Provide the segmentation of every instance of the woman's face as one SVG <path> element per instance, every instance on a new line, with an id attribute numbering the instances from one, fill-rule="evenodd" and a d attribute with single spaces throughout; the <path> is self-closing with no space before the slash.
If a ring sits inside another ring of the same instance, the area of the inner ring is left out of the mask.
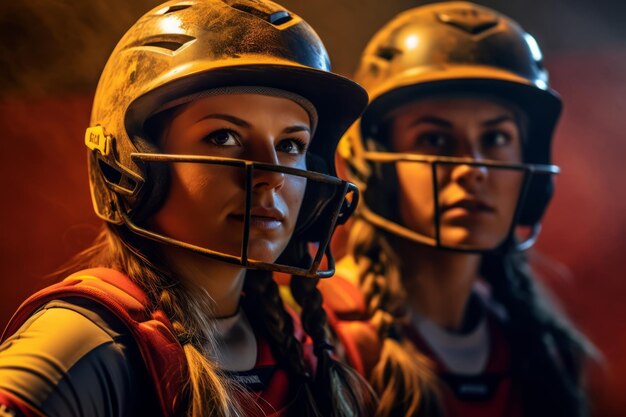
<path id="1" fill-rule="evenodd" d="M 438 198 L 441 243 L 447 246 L 462 245 L 476 249 L 492 249 L 501 243 L 508 233 L 519 197 L 523 176 L 522 172 L 461 164 L 438 166 L 436 170 L 437 196 L 433 190 L 433 171 L 430 164 L 401 162 L 396 165 L 400 189 L 399 196 L 400 217 L 405 226 L 423 235 L 435 238 L 435 198 Z M 521 137 L 518 122 L 512 109 L 505 105 L 490 99 L 475 97 L 448 97 L 422 100 L 402 106 L 391 114 L 391 147 L 393 152 L 468 158 L 478 161 L 489 160 L 516 163 L 522 162 Z"/>
<path id="2" fill-rule="evenodd" d="M 167 128 L 162 134 L 160 148 L 163 153 L 226 157 L 306 169 L 305 156 L 310 139 L 310 122 L 308 113 L 299 105 L 287 99 L 255 94 L 231 94 L 198 99 L 175 112 Z M 165 203 L 151 219 L 153 228 L 163 234 L 188 243 L 235 256 L 241 255 L 244 225 L 246 180 L 244 168 L 194 163 L 173 163 L 171 167 L 171 186 Z M 274 262 L 286 246 L 293 232 L 305 191 L 306 179 L 291 175 L 254 169 L 252 185 L 252 203 L 248 254 L 249 258 L 266 262 Z"/>

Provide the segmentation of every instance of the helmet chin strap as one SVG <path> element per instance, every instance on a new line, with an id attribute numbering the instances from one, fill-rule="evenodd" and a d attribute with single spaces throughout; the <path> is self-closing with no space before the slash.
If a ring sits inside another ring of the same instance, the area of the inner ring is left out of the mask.
<path id="1" fill-rule="evenodd" d="M 431 165 L 435 209 L 434 224 L 436 232 L 434 236 L 429 236 L 411 229 L 400 224 L 399 220 L 393 220 L 396 216 L 389 214 L 385 216 L 386 209 L 381 213 L 377 213 L 375 208 L 368 207 L 365 202 L 359 206 L 358 213 L 362 218 L 380 229 L 413 242 L 438 249 L 469 253 L 485 253 L 499 250 L 502 244 L 497 244 L 492 247 L 479 247 L 475 245 L 459 244 L 450 245 L 442 242 L 440 217 L 439 219 L 438 187 L 435 175 L 437 166 L 447 166 L 459 164 L 519 172 L 523 177 L 516 205 L 505 238 L 501 242 L 511 242 L 510 247 L 517 251 L 525 251 L 531 248 L 535 243 L 541 230 L 540 222 L 534 222 L 530 228 L 530 232 L 520 242 L 513 238 L 516 229 L 523 220 L 520 215 L 523 211 L 524 205 L 528 196 L 528 188 L 534 175 L 557 175 L 560 171 L 559 166 L 548 164 L 518 163 L 512 163 L 493 160 L 485 160 L 477 161 L 464 158 L 435 156 L 415 154 L 367 151 L 360 155 L 362 159 L 371 163 L 375 170 L 386 164 L 394 164 L 400 162 L 409 162 Z M 366 189 L 365 193 L 372 192 L 376 195 L 378 188 L 370 190 Z"/>

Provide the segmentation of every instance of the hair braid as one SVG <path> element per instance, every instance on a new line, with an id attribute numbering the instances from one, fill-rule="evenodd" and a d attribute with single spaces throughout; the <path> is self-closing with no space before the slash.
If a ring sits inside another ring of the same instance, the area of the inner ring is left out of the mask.
<path id="1" fill-rule="evenodd" d="M 315 376 L 314 394 L 322 415 L 326 417 L 369 416 L 374 414 L 375 396 L 365 381 L 352 369 L 332 358 L 333 348 L 330 339 L 327 315 L 323 307 L 323 298 L 317 286 L 319 279 L 292 276 L 290 283 L 291 291 L 296 301 L 302 307 L 301 316 L 302 326 L 313 342 L 313 350 L 317 360 L 317 368 Z"/>
<path id="2" fill-rule="evenodd" d="M 382 345 L 379 359 L 369 376 L 369 382 L 379 396 L 379 403 L 376 415 L 380 417 L 396 416 L 411 417 L 433 417 L 442 415 L 439 403 L 435 376 L 430 359 L 416 350 L 412 343 L 403 338 L 403 329 L 406 301 L 398 263 L 390 246 L 383 235 L 370 224 L 361 219 L 357 219 L 350 234 L 349 249 L 357 265 L 360 286 L 364 295 L 367 308 L 368 320 L 378 332 Z"/>
<path id="3" fill-rule="evenodd" d="M 244 285 L 245 298 L 244 303 L 250 320 L 255 328 L 261 329 L 268 338 L 272 352 L 277 361 L 293 375 L 301 381 L 293 407 L 289 412 L 302 417 L 323 417 L 320 413 L 312 391 L 311 378 L 308 368 L 305 362 L 301 343 L 295 337 L 292 317 L 286 310 L 279 292 L 278 286 L 272 277 L 271 271 L 248 270 Z"/>
<path id="4" fill-rule="evenodd" d="M 279 294 L 278 287 L 268 271 L 255 271 L 251 270 L 247 272 L 244 287 L 246 297 L 245 306 L 253 313 L 249 319 L 261 325 L 270 339 L 272 349 L 276 359 L 297 375 L 303 377 L 307 375 L 306 366 L 303 359 L 301 346 L 294 335 L 294 328 L 292 319 L 285 309 Z"/>
<path id="5" fill-rule="evenodd" d="M 511 342 L 512 365 L 514 372 L 522 383 L 522 392 L 524 397 L 525 415 L 540 416 L 570 416 L 581 417 L 589 415 L 585 396 L 580 383 L 582 358 L 591 351 L 582 336 L 551 308 L 547 298 L 537 287 L 524 255 L 519 253 L 484 255 L 481 268 L 483 276 L 492 288 L 493 297 L 504 306 L 508 315 L 508 331 Z"/>

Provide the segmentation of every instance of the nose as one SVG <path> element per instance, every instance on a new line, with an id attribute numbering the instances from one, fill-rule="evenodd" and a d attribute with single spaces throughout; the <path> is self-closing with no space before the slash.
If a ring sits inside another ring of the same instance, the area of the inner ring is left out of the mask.
<path id="1" fill-rule="evenodd" d="M 486 166 L 463 164 L 453 165 L 451 176 L 452 181 L 457 183 L 470 191 L 475 187 L 480 185 L 487 179 L 488 173 Z M 484 158 L 479 145 L 479 141 L 469 139 L 462 142 L 458 154 L 455 156 L 471 159 L 476 162 L 481 162 Z"/>
<path id="2" fill-rule="evenodd" d="M 253 190 L 258 191 L 266 189 L 279 189 L 284 185 L 285 179 L 285 174 L 283 173 L 259 168 L 255 168 L 253 174 Z M 276 149 L 272 146 L 259 146 L 252 150 L 248 156 L 250 160 L 271 165 L 280 165 Z"/>
<path id="3" fill-rule="evenodd" d="M 484 166 L 465 164 L 460 164 L 453 167 L 451 178 L 453 182 L 457 183 L 469 191 L 474 191 L 486 181 L 488 176 L 488 168 Z"/>

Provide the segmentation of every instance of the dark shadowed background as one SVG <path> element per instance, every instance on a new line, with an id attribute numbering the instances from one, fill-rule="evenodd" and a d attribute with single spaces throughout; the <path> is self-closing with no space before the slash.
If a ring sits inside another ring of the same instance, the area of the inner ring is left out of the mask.
<path id="1" fill-rule="evenodd" d="M 626 147 L 626 29 L 626 1 L 550 0 L 494 0 L 478 2 L 495 8 L 516 19 L 537 38 L 544 51 L 555 89 L 562 94 L 566 108 L 554 143 L 554 156 L 564 173 L 558 178 L 556 195 L 544 221 L 544 232 L 531 258 L 548 286 L 560 297 L 567 312 L 605 355 L 604 370 L 594 369 L 590 379 L 596 417 L 626 416 L 626 336 L 626 277 L 623 264 L 626 257 L 626 199 L 624 190 Z M 46 277 L 74 253 L 88 245 L 100 225 L 92 211 L 88 188 L 83 132 L 88 123 L 91 100 L 100 71 L 118 39 L 140 15 L 161 1 L 147 0 L 32 0 L 15 2 L 0 1 L 0 187 L 3 196 L 0 206 L 0 328 L 29 293 L 51 281 Z M 354 71 L 360 52 L 373 33 L 397 12 L 427 2 L 400 0 L 285 0 L 280 2 L 303 17 L 317 30 L 329 50 L 336 71 L 348 76 Z"/>

